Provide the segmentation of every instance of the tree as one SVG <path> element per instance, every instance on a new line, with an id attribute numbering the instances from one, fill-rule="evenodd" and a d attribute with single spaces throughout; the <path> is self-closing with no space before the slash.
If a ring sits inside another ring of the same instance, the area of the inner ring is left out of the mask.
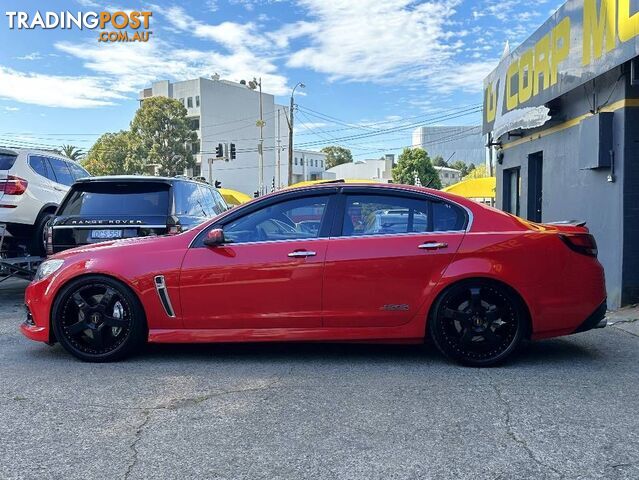
<path id="1" fill-rule="evenodd" d="M 447 167 L 449 166 L 447 162 L 441 156 L 437 156 L 432 160 L 432 164 L 437 167 Z"/>
<path id="2" fill-rule="evenodd" d="M 396 183 L 414 185 L 417 177 L 422 186 L 428 186 L 432 188 L 441 189 L 441 182 L 439 176 L 426 151 L 420 148 L 412 148 L 414 149 L 405 148 L 399 158 L 397 164 L 392 170 L 393 180 Z"/>
<path id="3" fill-rule="evenodd" d="M 331 168 L 338 165 L 351 162 L 353 161 L 352 154 L 350 150 L 346 148 L 338 146 L 329 146 L 321 149 L 321 151 L 327 155 L 326 160 L 326 169 Z"/>
<path id="4" fill-rule="evenodd" d="M 62 145 L 60 150 L 60 154 L 74 161 L 78 161 L 84 157 L 84 152 L 76 146 L 68 145 Z"/>
<path id="5" fill-rule="evenodd" d="M 107 133 L 102 135 L 91 148 L 82 163 L 85 168 L 93 175 L 144 174 L 146 163 L 144 159 L 144 151 L 139 140 L 128 131 L 121 131 L 117 133 Z"/>
<path id="6" fill-rule="evenodd" d="M 472 169 L 464 178 L 465 179 L 482 178 L 489 177 L 487 169 L 485 165 L 481 165 L 477 167 Z"/>
<path id="7" fill-rule="evenodd" d="M 159 174 L 170 176 L 183 173 L 186 168 L 192 168 L 195 164 L 194 158 L 191 152 L 191 143 L 197 141 L 197 134 L 191 128 L 186 109 L 178 100 L 162 97 L 152 97 L 145 100 L 137 111 L 131 125 L 131 134 L 138 139 L 144 151 L 148 162 L 159 166 Z"/>
<path id="8" fill-rule="evenodd" d="M 455 169 L 460 170 L 461 174 L 461 178 L 467 175 L 469 170 L 468 171 L 468 167 L 462 160 L 458 160 L 449 165 L 451 168 Z"/>

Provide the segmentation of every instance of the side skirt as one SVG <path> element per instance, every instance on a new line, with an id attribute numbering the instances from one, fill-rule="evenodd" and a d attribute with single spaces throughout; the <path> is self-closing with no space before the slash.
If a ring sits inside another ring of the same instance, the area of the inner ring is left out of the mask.
<path id="1" fill-rule="evenodd" d="M 382 327 L 316 328 L 311 329 L 301 328 L 228 329 L 149 329 L 148 341 L 152 343 L 198 343 L 263 342 L 297 342 L 356 342 L 417 344 L 424 342 L 424 327 L 409 324 L 401 327 Z"/>

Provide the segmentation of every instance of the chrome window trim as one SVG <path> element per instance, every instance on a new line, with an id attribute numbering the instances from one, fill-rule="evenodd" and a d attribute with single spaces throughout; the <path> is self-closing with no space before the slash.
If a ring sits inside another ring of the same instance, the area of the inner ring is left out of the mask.
<path id="1" fill-rule="evenodd" d="M 465 229 L 444 231 L 422 232 L 415 232 L 369 235 L 347 236 L 333 236 L 304 239 L 270 240 L 252 242 L 236 243 L 226 243 L 222 246 L 252 245 L 300 241 L 329 240 L 359 238 L 394 237 L 412 235 L 423 235 L 427 236 L 432 235 L 463 233 L 467 233 L 471 230 L 474 220 L 473 212 L 467 207 L 447 198 L 440 197 L 435 194 L 408 189 L 385 186 L 381 188 L 377 187 L 381 195 L 382 194 L 389 191 L 424 197 L 426 200 L 445 202 L 453 205 L 464 210 L 468 216 L 468 221 Z M 202 231 L 198 232 L 189 243 L 187 248 L 191 249 L 199 235 L 206 229 L 202 229 Z M 348 184 L 340 185 L 340 190 L 335 194 L 349 194 L 344 187 L 348 188 Z M 301 187 L 300 192 L 308 192 L 309 188 Z M 375 185 L 367 186 L 372 190 L 376 189 Z M 214 222 L 205 228 L 215 227 Z M 362 187 L 362 185 L 352 185 L 356 187 Z M 282 192 L 290 193 L 290 191 L 284 190 Z M 316 191 L 321 192 L 320 187 Z M 231 213 L 231 210 L 226 211 Z"/>

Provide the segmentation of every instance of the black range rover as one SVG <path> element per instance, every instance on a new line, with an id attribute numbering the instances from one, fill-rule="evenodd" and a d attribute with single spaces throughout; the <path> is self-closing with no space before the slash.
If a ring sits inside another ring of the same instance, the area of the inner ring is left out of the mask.
<path id="1" fill-rule="evenodd" d="M 85 178 L 77 181 L 71 188 L 60 205 L 50 225 L 47 240 L 47 253 L 51 254 L 74 247 L 115 239 L 180 233 L 229 209 L 220 193 L 210 185 L 180 177 L 173 178 L 142 176 L 106 176 Z"/>

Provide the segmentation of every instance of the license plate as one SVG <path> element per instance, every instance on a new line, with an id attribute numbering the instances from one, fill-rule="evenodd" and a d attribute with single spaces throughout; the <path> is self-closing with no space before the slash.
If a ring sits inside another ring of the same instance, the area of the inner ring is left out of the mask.
<path id="1" fill-rule="evenodd" d="M 104 229 L 98 230 L 92 230 L 91 235 L 91 239 L 115 239 L 122 238 L 122 230 Z"/>

